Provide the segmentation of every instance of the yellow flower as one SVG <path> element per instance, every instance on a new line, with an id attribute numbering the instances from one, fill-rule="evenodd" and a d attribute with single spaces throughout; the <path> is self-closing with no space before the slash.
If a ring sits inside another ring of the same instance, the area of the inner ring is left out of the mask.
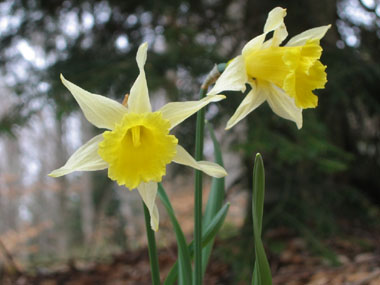
<path id="1" fill-rule="evenodd" d="M 302 128 L 302 110 L 308 108 L 315 108 L 318 103 L 318 97 L 311 92 L 315 89 L 324 88 L 327 79 L 324 65 L 319 61 L 322 51 L 319 41 L 331 26 L 329 25 L 310 29 L 290 39 L 285 46 L 279 46 L 288 35 L 283 20 L 286 14 L 286 9 L 276 7 L 269 14 L 264 29 L 264 33 L 256 37 L 247 43 L 242 50 L 242 54 L 231 60 L 211 91 L 207 95 L 215 95 L 225 90 L 240 91 L 244 92 L 248 83 L 252 88 L 228 122 L 226 129 L 230 128 L 236 124 L 264 102 L 267 101 L 272 110 L 279 116 L 295 122 L 298 128 Z M 273 31 L 273 37 L 265 41 L 268 34 Z"/>
<path id="2" fill-rule="evenodd" d="M 132 87 L 126 106 L 105 97 L 88 92 L 68 81 L 61 75 L 62 82 L 70 91 L 78 103 L 88 121 L 98 128 L 104 128 L 108 130 L 96 136 L 79 148 L 62 167 L 48 174 L 53 177 L 59 177 L 75 171 L 94 171 L 108 168 L 108 176 L 120 185 L 124 185 L 131 190 L 137 188 L 150 213 L 152 229 L 158 230 L 159 217 L 155 201 L 157 190 L 157 182 L 161 181 L 166 172 L 166 165 L 173 161 L 177 163 L 193 167 L 215 177 L 222 177 L 227 174 L 224 168 L 214 163 L 203 161 L 197 161 L 182 147 L 178 143 L 177 138 L 169 133 L 171 129 L 211 102 L 218 102 L 226 97 L 222 95 L 209 96 L 199 101 L 177 102 L 167 104 L 155 112 L 152 113 L 144 69 L 147 53 L 147 44 L 143 43 L 139 48 L 136 58 L 140 73 Z"/>

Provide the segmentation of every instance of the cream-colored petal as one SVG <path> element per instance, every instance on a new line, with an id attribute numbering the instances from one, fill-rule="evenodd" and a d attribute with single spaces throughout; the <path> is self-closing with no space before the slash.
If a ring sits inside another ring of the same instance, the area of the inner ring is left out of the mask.
<path id="1" fill-rule="evenodd" d="M 242 55 L 244 56 L 248 53 L 258 49 L 262 48 L 263 44 L 265 40 L 266 34 L 264 33 L 252 39 L 246 44 L 245 45 L 242 50 Z"/>
<path id="2" fill-rule="evenodd" d="M 60 77 L 63 83 L 69 90 L 72 94 L 82 110 L 87 120 L 95 126 L 99 128 L 113 129 L 116 123 L 119 123 L 123 117 L 128 111 L 124 106 L 116 101 L 110 99 L 101 95 L 93 94 L 81 88 L 67 80 L 66 80 L 61 73 Z"/>
<path id="3" fill-rule="evenodd" d="M 256 85 L 252 85 L 252 90 L 248 93 L 227 123 L 226 129 L 230 129 L 232 127 L 244 118 L 250 113 L 263 103 L 266 99 L 265 92 L 258 92 Z"/>
<path id="4" fill-rule="evenodd" d="M 264 33 L 266 34 L 278 28 L 282 25 L 283 25 L 284 18 L 286 15 L 286 9 L 280 7 L 276 7 L 269 12 L 264 28 Z"/>
<path id="5" fill-rule="evenodd" d="M 151 228 L 155 231 L 157 231 L 159 226 L 159 215 L 157 207 L 155 203 L 155 201 L 157 193 L 157 182 L 149 182 L 147 183 L 143 182 L 138 186 L 138 190 L 141 197 L 149 211 L 151 220 Z"/>
<path id="6" fill-rule="evenodd" d="M 139 48 L 137 54 L 136 59 L 140 73 L 139 74 L 130 91 L 130 95 L 128 99 L 128 108 L 130 112 L 139 113 L 151 112 L 151 106 L 149 96 L 144 67 L 146 61 L 148 44 L 144 42 Z"/>
<path id="7" fill-rule="evenodd" d="M 244 60 L 242 56 L 237 56 L 228 64 L 226 68 L 216 82 L 214 86 L 208 94 L 209 95 L 215 95 L 223 91 L 244 91 L 246 89 L 245 84 L 247 81 L 247 75 Z"/>
<path id="8" fill-rule="evenodd" d="M 302 108 L 297 107 L 294 99 L 288 95 L 281 89 L 273 84 L 269 83 L 268 86 L 269 86 L 267 94 L 267 100 L 269 105 L 273 111 L 275 113 L 282 118 L 290 120 L 296 123 L 298 129 L 302 128 L 303 121 L 302 114 Z"/>
<path id="9" fill-rule="evenodd" d="M 198 101 L 176 102 L 168 103 L 158 110 L 162 113 L 163 118 L 169 120 L 171 125 L 171 129 L 173 128 L 189 117 L 208 104 L 212 102 L 217 102 L 227 97 L 223 95 L 210 95 Z"/>
<path id="10" fill-rule="evenodd" d="M 288 34 L 285 25 L 282 25 L 276 29 L 273 34 L 273 37 L 269 39 L 263 43 L 261 48 L 264 49 L 274 46 L 275 47 L 280 45 L 286 38 Z"/>
<path id="11" fill-rule="evenodd" d="M 256 37 L 250 41 L 243 47 L 242 54 L 245 55 L 249 52 L 251 52 L 256 49 L 265 48 L 272 46 L 279 46 L 282 42 L 288 35 L 286 27 L 283 20 L 286 15 L 286 9 L 279 7 L 275 7 L 269 14 L 266 23 L 264 27 L 264 33 Z M 274 32 L 273 37 L 265 42 L 266 35 L 273 30 Z"/>
<path id="12" fill-rule="evenodd" d="M 96 136 L 83 145 L 76 151 L 74 153 L 69 159 L 64 166 L 51 172 L 48 176 L 55 177 L 59 177 L 70 173 L 76 171 L 90 171 L 101 170 L 107 168 L 108 164 L 103 160 L 101 158 L 97 153 L 98 149 L 98 145 L 103 139 L 102 134 Z"/>
<path id="13" fill-rule="evenodd" d="M 226 176 L 227 174 L 226 170 L 218 164 L 206 161 L 196 161 L 183 147 L 178 144 L 177 147 L 177 152 L 173 160 L 176 163 L 189 166 L 199 170 L 211 176 L 219 178 Z"/>
<path id="14" fill-rule="evenodd" d="M 332 25 L 325 25 L 327 26 L 322 26 L 310 29 L 303 32 L 295 36 L 290 39 L 286 46 L 301 46 L 305 44 L 308 40 L 318 40 L 322 39 L 328 30 L 331 26 Z"/>
<path id="15" fill-rule="evenodd" d="M 282 24 L 276 29 L 275 30 L 273 36 L 271 40 L 271 45 L 274 46 L 278 46 L 287 38 L 288 34 L 286 27 L 284 24 Z"/>

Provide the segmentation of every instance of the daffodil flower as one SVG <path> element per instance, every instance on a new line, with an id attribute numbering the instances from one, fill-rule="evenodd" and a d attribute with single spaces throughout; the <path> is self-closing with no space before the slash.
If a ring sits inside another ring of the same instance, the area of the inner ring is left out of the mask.
<path id="1" fill-rule="evenodd" d="M 319 41 L 331 26 L 329 25 L 310 29 L 290 39 L 285 46 L 280 46 L 288 34 L 283 20 L 286 14 L 286 9 L 276 7 L 269 14 L 264 29 L 264 33 L 254 38 L 243 47 L 241 55 L 231 60 L 213 88 L 208 94 L 214 95 L 226 90 L 245 92 L 248 83 L 252 88 L 227 123 L 226 130 L 232 127 L 264 102 L 267 101 L 272 110 L 279 116 L 295 122 L 298 128 L 302 128 L 302 110 L 306 108 L 315 108 L 318 103 L 318 97 L 311 92 L 315 89 L 324 88 L 327 78 L 324 65 L 319 61 L 322 51 Z M 273 32 L 272 38 L 265 40 L 269 32 Z"/>
<path id="2" fill-rule="evenodd" d="M 68 81 L 61 75 L 62 82 L 70 91 L 78 103 L 88 121 L 98 128 L 104 128 L 108 130 L 94 137 L 78 149 L 61 168 L 55 170 L 48 175 L 55 177 L 59 177 L 75 171 L 94 171 L 108 168 L 108 177 L 131 190 L 137 188 L 150 213 L 152 230 L 158 230 L 159 216 L 155 201 L 157 190 L 157 183 L 161 181 L 166 172 L 166 165 L 173 161 L 179 164 L 190 166 L 214 177 L 222 177 L 227 174 L 224 168 L 214 163 L 203 161 L 196 161 L 183 147 L 179 145 L 176 136 L 169 134 L 170 130 L 203 107 L 212 102 L 216 102 L 225 98 L 223 95 L 209 96 L 199 101 L 177 102 L 167 104 L 155 112 L 152 112 L 144 69 L 147 53 L 147 44 L 145 43 L 139 47 L 136 58 L 140 73 L 131 89 L 126 106 L 108 98 L 88 92 Z"/>

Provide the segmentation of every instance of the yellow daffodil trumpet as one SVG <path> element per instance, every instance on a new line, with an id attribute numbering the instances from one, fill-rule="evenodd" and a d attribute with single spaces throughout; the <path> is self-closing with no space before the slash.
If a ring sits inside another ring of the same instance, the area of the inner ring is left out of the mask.
<path id="1" fill-rule="evenodd" d="M 173 161 L 180 164 L 190 166 L 214 177 L 223 177 L 227 174 L 223 167 L 217 164 L 205 161 L 196 161 L 184 148 L 179 145 L 176 137 L 170 134 L 170 130 L 203 107 L 212 102 L 216 102 L 226 98 L 222 95 L 215 95 L 209 96 L 199 101 L 177 102 L 167 104 L 155 112 L 152 112 L 145 75 L 144 67 L 147 55 L 147 42 L 139 47 L 136 58 L 140 73 L 133 85 L 128 96 L 122 104 L 103 96 L 90 93 L 71 83 L 61 75 L 62 82 L 70 91 L 78 103 L 88 121 L 97 127 L 108 130 L 96 136 L 79 148 L 62 167 L 48 174 L 53 177 L 59 177 L 75 171 L 94 171 L 108 168 L 108 176 L 120 185 L 124 185 L 131 190 L 137 188 L 151 216 L 151 228 L 157 231 L 159 223 L 159 216 L 155 201 L 157 190 L 157 183 L 161 181 L 166 172 L 166 165 Z"/>
<path id="2" fill-rule="evenodd" d="M 233 115 L 228 121 L 226 129 L 230 128 L 236 124 L 263 103 L 267 101 L 274 113 L 283 118 L 294 121 L 299 129 L 302 127 L 302 110 L 308 108 L 315 108 L 318 103 L 318 97 L 311 91 L 324 88 L 327 78 L 324 65 L 320 61 L 322 51 L 320 40 L 326 33 L 330 25 L 310 29 L 290 39 L 284 46 L 280 46 L 288 34 L 283 20 L 286 15 L 286 9 L 276 7 L 269 13 L 264 29 L 264 33 L 254 38 L 244 46 L 240 55 L 231 60 L 211 91 L 207 95 L 214 95 L 226 90 L 245 92 L 247 83 L 253 88 L 248 93 Z M 265 40 L 269 32 L 273 32 L 272 38 Z"/>

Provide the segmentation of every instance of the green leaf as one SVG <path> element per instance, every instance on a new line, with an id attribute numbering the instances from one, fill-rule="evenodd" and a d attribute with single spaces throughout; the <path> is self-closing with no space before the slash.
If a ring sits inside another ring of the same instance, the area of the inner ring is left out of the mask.
<path id="1" fill-rule="evenodd" d="M 211 242 L 215 237 L 215 236 L 223 224 L 224 221 L 228 211 L 230 204 L 231 203 L 226 203 L 216 214 L 212 220 L 207 227 L 202 237 L 202 245 L 205 246 Z"/>
<path id="2" fill-rule="evenodd" d="M 209 224 L 215 215 L 221 208 L 224 200 L 225 178 L 213 178 L 210 193 L 206 207 L 205 212 L 203 219 L 204 228 L 207 228 L 207 224 Z M 215 162 L 223 167 L 224 166 L 221 149 L 219 144 L 216 138 L 211 124 L 207 123 L 206 125 L 209 131 L 211 138 L 213 142 Z"/>
<path id="3" fill-rule="evenodd" d="M 271 273 L 269 265 L 261 238 L 262 224 L 263 211 L 265 191 L 265 175 L 263 161 L 261 155 L 257 154 L 256 156 L 253 173 L 253 193 L 252 204 L 253 224 L 254 234 L 255 256 L 254 271 L 253 269 L 252 284 L 255 285 L 272 285 L 272 280 Z"/>
<path id="4" fill-rule="evenodd" d="M 203 219 L 203 229 L 206 229 L 216 214 L 221 208 L 224 200 L 225 192 L 225 178 L 213 178 L 209 195 Z M 224 167 L 223 161 L 222 154 L 219 143 L 216 138 L 211 123 L 206 123 L 209 132 L 212 140 L 213 141 L 215 162 Z M 202 272 L 204 276 L 206 270 L 213 246 L 214 242 L 213 238 L 210 243 L 201 250 L 203 250 L 202 257 Z"/>
<path id="5" fill-rule="evenodd" d="M 168 214 L 174 229 L 177 241 L 178 250 L 179 274 L 179 284 L 192 284 L 192 273 L 191 260 L 189 251 L 184 234 L 177 220 L 173 209 L 164 189 L 160 183 L 158 183 L 158 194 Z"/>
<path id="6" fill-rule="evenodd" d="M 159 268 L 157 252 L 154 232 L 151 227 L 150 220 L 150 216 L 149 211 L 147 207 L 144 202 L 141 203 L 143 204 L 145 223 L 147 236 L 148 244 L 148 249 L 149 257 L 151 272 L 152 284 L 155 285 L 159 285 L 160 283 L 160 272 Z"/>
<path id="7" fill-rule="evenodd" d="M 210 244 L 211 241 L 213 241 L 215 236 L 223 224 L 229 208 L 230 204 L 226 203 L 218 212 L 213 218 L 212 220 L 207 227 L 205 231 L 203 231 L 202 242 L 202 246 L 203 248 Z M 164 283 L 166 285 L 170 285 L 175 283 L 177 279 L 178 273 L 178 262 L 176 262 L 171 269 Z M 193 257 L 194 253 L 194 247 L 193 240 L 188 247 L 191 257 Z"/>

